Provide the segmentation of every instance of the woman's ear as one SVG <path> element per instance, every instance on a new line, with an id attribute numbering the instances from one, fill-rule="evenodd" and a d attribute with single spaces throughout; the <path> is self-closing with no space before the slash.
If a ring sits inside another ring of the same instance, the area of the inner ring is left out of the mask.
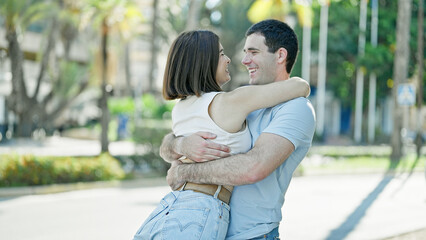
<path id="1" fill-rule="evenodd" d="M 279 48 L 277 51 L 278 56 L 277 56 L 278 58 L 277 59 L 278 63 L 284 63 L 286 60 L 288 52 L 287 51 L 285 48 Z"/>

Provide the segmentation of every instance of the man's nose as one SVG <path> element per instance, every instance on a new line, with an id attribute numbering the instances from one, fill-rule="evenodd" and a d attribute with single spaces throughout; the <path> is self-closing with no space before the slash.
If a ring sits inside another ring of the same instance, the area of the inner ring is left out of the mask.
<path id="1" fill-rule="evenodd" d="M 246 65 L 250 63 L 250 58 L 246 55 L 245 55 L 242 60 L 241 63 L 244 65 Z"/>

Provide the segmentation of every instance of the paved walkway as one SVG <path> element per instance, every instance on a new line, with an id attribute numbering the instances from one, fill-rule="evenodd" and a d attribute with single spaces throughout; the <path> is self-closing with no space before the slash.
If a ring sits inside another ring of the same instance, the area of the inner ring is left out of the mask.
<path id="1" fill-rule="evenodd" d="M 295 177 L 289 189 L 283 211 L 284 220 L 280 227 L 280 233 L 285 239 L 296 240 L 337 240 L 341 239 L 354 240 L 385 239 L 426 239 L 425 231 L 416 232 L 421 229 L 426 229 L 426 182 L 423 173 L 413 173 L 410 177 L 406 174 L 394 176 L 386 176 L 379 174 L 335 175 Z M 166 180 L 162 179 L 129 181 L 113 186 L 52 194 L 30 195 L 12 198 L 0 197 L 0 239 L 17 240 L 26 239 L 55 240 L 80 239 L 84 240 L 101 239 L 105 240 L 130 239 L 141 223 L 155 207 L 158 202 L 170 189 L 164 184 Z M 415 231 L 415 238 L 390 238 Z"/>
<path id="2" fill-rule="evenodd" d="M 368 239 L 383 239 L 426 228 L 426 181 L 423 173 L 415 173 L 410 176 L 406 174 L 394 176 L 385 176 L 380 174 L 356 175 L 346 175 L 312 176 L 295 178 L 287 193 L 286 200 L 283 210 L 285 220 L 280 229 L 286 239 L 300 239 L 307 240 L 326 239 L 330 240 L 345 239 L 361 240 Z M 412 239 L 426 239 L 423 231 L 422 235 Z"/>
<path id="3" fill-rule="evenodd" d="M 404 173 L 395 175 L 371 174 L 309 176 L 294 178 L 287 193 L 283 211 L 284 219 L 280 227 L 280 234 L 290 240 L 338 240 L 342 239 L 355 240 L 384 239 L 395 240 L 426 239 L 426 184 L 424 172 L 416 172 L 412 174 Z M 105 240 L 130 239 L 138 227 L 154 208 L 159 201 L 169 190 L 163 178 L 151 180 L 145 179 L 134 181 L 75 184 L 41 187 L 0 189 L 0 239 L 16 240 L 27 239 L 54 240 L 80 239 L 84 240 L 101 239 Z M 22 140 L 0 144 L 0 154 L 13 152 L 43 155 L 97 155 L 100 150 L 99 142 L 90 140 L 78 140 L 52 137 L 41 142 Z M 113 155 L 128 155 L 144 151 L 143 147 L 127 142 L 116 142 L 109 145 Z"/>

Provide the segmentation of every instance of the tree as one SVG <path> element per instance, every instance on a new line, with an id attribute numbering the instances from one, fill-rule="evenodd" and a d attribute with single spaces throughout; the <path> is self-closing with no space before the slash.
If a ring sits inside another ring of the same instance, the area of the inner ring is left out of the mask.
<path id="1" fill-rule="evenodd" d="M 155 73 L 157 72 L 157 58 L 158 52 L 157 35 L 158 27 L 157 29 L 158 15 L 159 10 L 158 8 L 158 4 L 159 0 L 153 0 L 153 14 L 151 28 L 151 39 L 150 43 L 151 47 L 150 53 L 151 52 L 149 75 L 149 92 L 154 92 Z"/>
<path id="2" fill-rule="evenodd" d="M 94 27 L 100 30 L 101 43 L 100 45 L 101 61 L 100 65 L 101 75 L 101 82 L 100 86 L 102 94 L 99 103 L 102 112 L 101 119 L 101 135 L 100 139 L 101 145 L 101 152 L 109 152 L 108 145 L 109 145 L 108 132 L 110 116 L 108 106 L 108 98 L 112 90 L 112 86 L 108 82 L 108 70 L 111 66 L 108 66 L 109 54 L 109 41 L 112 33 L 116 32 L 125 39 L 131 38 L 135 24 L 141 20 L 141 15 L 139 11 L 131 1 L 125 0 L 87 0 L 89 8 L 88 12 L 91 14 L 91 18 L 93 19 Z"/>
<path id="3" fill-rule="evenodd" d="M 402 145 L 401 136 L 402 120 L 401 118 L 402 114 L 401 109 L 398 105 L 397 98 L 397 88 L 398 84 L 407 82 L 408 71 L 409 57 L 409 45 L 410 33 L 409 33 L 411 17 L 411 0 L 398 0 L 398 14 L 396 30 L 396 47 L 394 63 L 394 76 L 395 86 L 393 89 L 393 97 L 395 106 L 393 116 L 394 123 L 392 136 L 391 140 L 392 150 L 391 157 L 392 161 L 397 162 L 399 161 L 402 155 Z"/>
<path id="4" fill-rule="evenodd" d="M 87 85 L 87 80 L 84 76 L 84 70 L 76 64 L 71 62 L 67 59 L 63 60 L 53 51 L 57 40 L 56 36 L 59 30 L 63 27 L 62 20 L 59 16 L 67 10 L 62 1 L 57 3 L 49 1 L 45 1 L 5 0 L 0 2 L 0 12 L 5 18 L 6 39 L 8 43 L 8 54 L 11 62 L 12 82 L 12 94 L 7 98 L 8 107 L 17 117 L 18 121 L 16 135 L 20 137 L 30 137 L 34 128 L 44 128 L 49 130 L 53 128 L 54 122 L 76 97 L 84 90 Z M 44 50 L 40 57 L 40 63 L 39 72 L 35 83 L 36 87 L 34 92 L 30 92 L 27 86 L 29 80 L 25 76 L 23 68 L 24 64 L 24 53 L 21 47 L 18 39 L 22 36 L 29 25 L 36 22 L 40 22 L 47 23 L 44 29 L 48 33 L 45 45 L 40 47 Z M 50 90 L 46 95 L 42 95 L 40 91 L 40 87 L 43 81 L 49 81 L 50 85 Z M 64 50 L 66 56 L 68 56 L 69 48 Z M 47 75 L 48 71 L 53 74 Z"/>
<path id="5" fill-rule="evenodd" d="M 242 51 L 246 30 L 250 27 L 251 23 L 248 18 L 247 14 L 253 1 L 246 1 L 231 0 L 227 1 L 223 1 L 218 4 L 217 5 L 205 10 L 203 17 L 210 20 L 211 25 L 214 27 L 216 33 L 220 36 L 220 40 L 224 48 L 226 55 L 232 59 L 229 69 L 233 77 L 238 76 L 237 72 L 241 72 L 241 59 L 240 54 Z M 230 82 L 224 86 L 225 90 L 230 90 L 235 88 L 242 84 L 247 84 L 247 78 L 244 78 L 244 82 L 234 81 L 236 80 Z M 243 76 L 247 76 L 245 70 Z"/>
<path id="6" fill-rule="evenodd" d="M 422 145 L 423 145 L 423 135 L 422 137 L 423 129 L 423 121 L 421 111 L 423 104 L 423 89 L 424 83 L 423 85 L 424 62 L 424 8 L 424 2 L 420 0 L 418 4 L 418 27 L 417 31 L 418 35 L 417 42 L 418 46 L 417 47 L 417 56 L 418 78 L 418 83 L 417 90 L 418 88 L 417 103 L 418 113 L 417 132 L 416 140 L 415 142 L 416 146 L 417 158 L 420 158 Z"/>
<path id="7" fill-rule="evenodd" d="M 194 30 L 198 27 L 200 18 L 200 11 L 205 1 L 203 0 L 190 0 L 189 6 L 188 15 L 187 21 L 185 29 L 188 31 L 190 30 Z"/>
<path id="8" fill-rule="evenodd" d="M 365 46 L 365 53 L 364 57 L 357 57 L 357 51 L 359 30 L 356 26 L 358 25 L 359 5 L 359 1 L 332 1 L 329 10 L 329 23 L 327 51 L 327 90 L 333 93 L 334 97 L 339 100 L 344 111 L 350 112 L 352 117 L 355 104 L 355 81 L 356 65 L 361 66 L 366 73 L 376 73 L 377 79 L 376 104 L 380 107 L 391 94 L 394 86 L 393 71 L 393 65 L 396 39 L 394 33 L 397 20 L 397 15 L 398 5 L 397 1 L 378 1 L 379 7 L 378 38 L 376 47 L 368 41 Z M 314 18 L 312 32 L 312 48 L 314 55 L 318 48 L 320 7 L 313 1 Z M 417 29 L 411 24 L 409 35 L 411 36 L 410 45 L 410 62 L 414 62 L 416 54 L 416 43 L 413 39 L 415 39 L 418 33 Z M 389 138 L 380 131 L 383 128 L 378 128 L 376 141 L 380 141 L 387 142 Z M 363 109 L 367 110 L 368 96 L 367 92 L 368 84 L 364 88 L 363 102 Z M 300 61 L 296 61 L 292 75 L 300 75 Z M 408 76 L 415 74 L 415 64 L 409 64 L 408 69 Z M 351 128 L 345 128 L 343 134 L 351 135 Z M 300 35 L 302 30 L 297 24 L 294 30 Z M 316 87 L 316 78 L 311 79 L 311 86 Z M 371 34 L 367 26 L 366 38 L 369 39 Z M 411 21 L 416 22 L 415 17 Z M 414 4 L 419 1 L 414 0 Z M 366 111 L 362 113 L 365 115 Z"/>

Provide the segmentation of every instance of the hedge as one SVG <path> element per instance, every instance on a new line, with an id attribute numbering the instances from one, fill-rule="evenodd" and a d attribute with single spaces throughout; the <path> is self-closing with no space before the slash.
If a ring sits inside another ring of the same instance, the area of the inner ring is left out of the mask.
<path id="1" fill-rule="evenodd" d="M 0 156 L 0 187 L 27 186 L 41 185 L 63 183 L 116 180 L 124 178 L 125 174 L 118 161 L 108 154 L 102 154 L 96 157 L 42 157 L 30 155 L 4 155 Z"/>

